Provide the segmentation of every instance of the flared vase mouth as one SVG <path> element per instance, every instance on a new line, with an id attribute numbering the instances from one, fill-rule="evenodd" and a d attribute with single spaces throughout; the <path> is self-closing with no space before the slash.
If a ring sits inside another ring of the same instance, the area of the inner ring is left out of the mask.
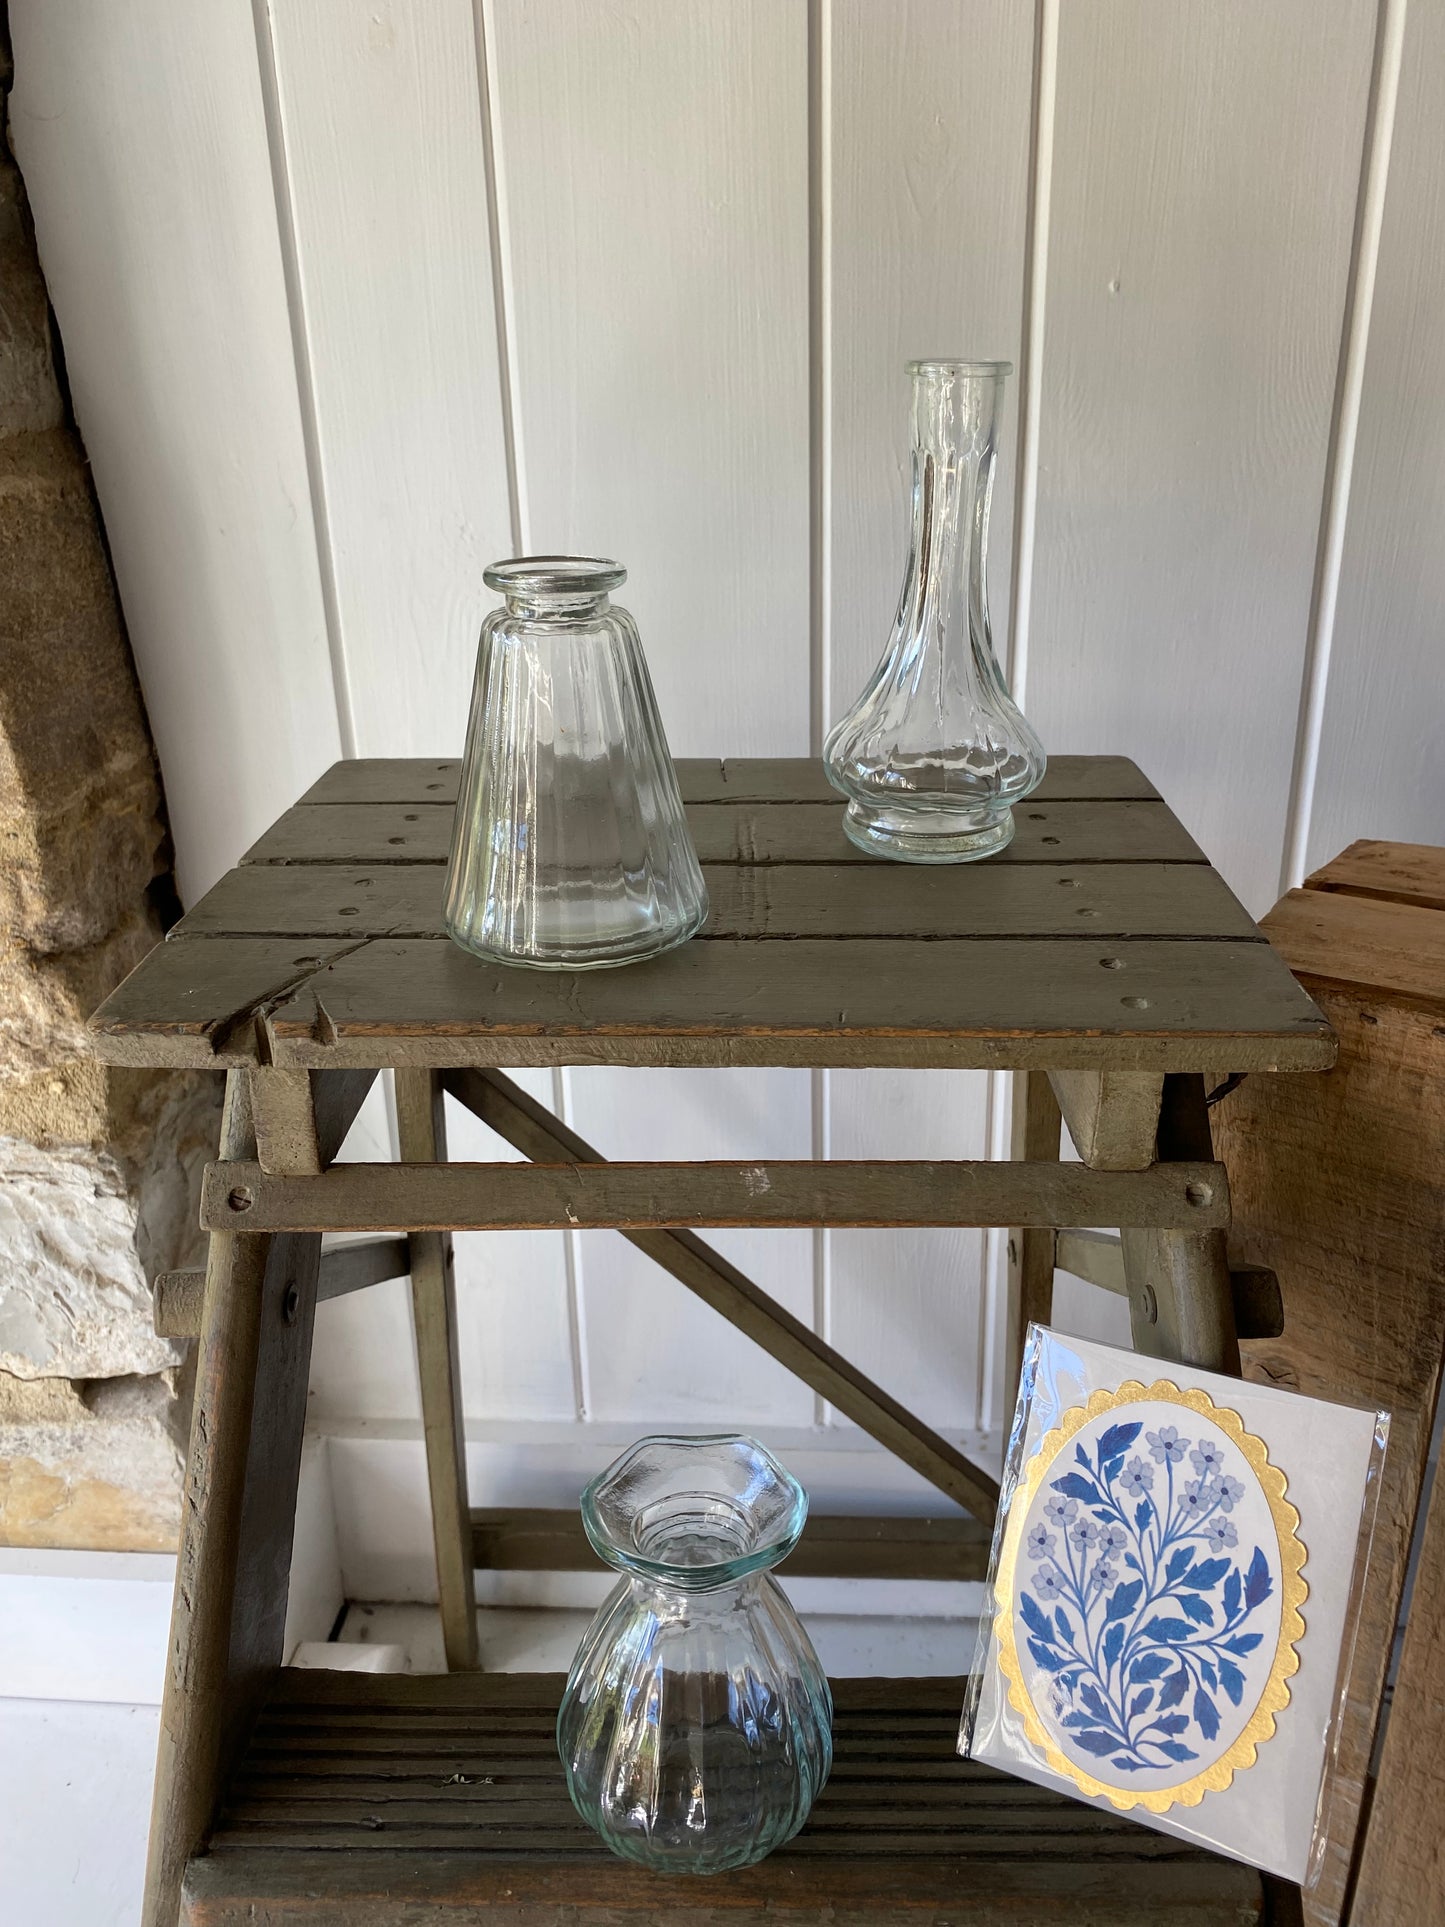
<path id="1" fill-rule="evenodd" d="M 601 596 L 620 586 L 628 578 L 625 566 L 607 558 L 558 556 L 508 558 L 489 564 L 483 571 L 484 584 L 510 598 L 530 599 L 552 597 L 584 598 Z"/>
<path id="2" fill-rule="evenodd" d="M 940 358 L 925 358 L 909 361 L 906 365 L 906 372 L 912 377 L 955 377 L 969 379 L 1001 379 L 1014 373 L 1013 363 L 1007 361 Z"/>
<path id="3" fill-rule="evenodd" d="M 800 1484 L 758 1441 L 740 1434 L 693 1436 L 656 1435 L 638 1441 L 592 1481 L 582 1494 L 581 1511 L 588 1539 L 601 1558 L 620 1570 L 688 1591 L 709 1590 L 732 1583 L 777 1564 L 795 1547 L 807 1515 L 807 1496 Z"/>

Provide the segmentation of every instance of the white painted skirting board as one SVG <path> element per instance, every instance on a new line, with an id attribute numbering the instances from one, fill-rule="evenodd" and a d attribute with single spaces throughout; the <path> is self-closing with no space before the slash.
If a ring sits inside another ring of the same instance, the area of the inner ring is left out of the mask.
<path id="1" fill-rule="evenodd" d="M 415 1426 L 396 1423 L 338 1428 L 316 1436 L 326 1438 L 342 1585 L 346 1599 L 431 1602 L 437 1597 L 423 1446 Z M 468 1439 L 468 1487 L 473 1506 L 576 1506 L 582 1485 L 637 1436 L 637 1428 L 589 1427 L 581 1439 L 577 1426 L 499 1425 Z M 770 1428 L 763 1438 L 801 1480 L 817 1510 L 936 1516 L 954 1509 L 906 1467 L 853 1431 Z M 979 1587 L 941 1582 L 797 1579 L 787 1582 L 790 1595 L 804 1612 L 886 1615 L 973 1615 L 979 1610 Z M 579 1607 L 599 1603 L 610 1581 L 606 1573 L 482 1573 L 477 1574 L 478 1603 L 502 1606 Z M 997 1456 L 980 1437 L 954 1435 L 952 1441 L 990 1465 Z"/>

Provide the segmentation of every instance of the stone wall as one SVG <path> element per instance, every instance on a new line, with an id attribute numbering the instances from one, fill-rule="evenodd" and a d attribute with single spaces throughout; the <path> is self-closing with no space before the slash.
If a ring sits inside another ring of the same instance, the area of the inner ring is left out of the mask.
<path id="1" fill-rule="evenodd" d="M 219 1082 L 103 1068 L 86 1054 L 85 1023 L 90 1011 L 160 937 L 174 895 L 158 774 L 82 447 L 70 421 L 24 189 L 8 143 L 9 44 L 0 12 L 0 1543 L 156 1550 L 174 1545 L 188 1399 L 185 1348 L 154 1336 L 150 1287 L 157 1270 L 200 1261 L 194 1203 L 200 1166 L 216 1141 Z"/>

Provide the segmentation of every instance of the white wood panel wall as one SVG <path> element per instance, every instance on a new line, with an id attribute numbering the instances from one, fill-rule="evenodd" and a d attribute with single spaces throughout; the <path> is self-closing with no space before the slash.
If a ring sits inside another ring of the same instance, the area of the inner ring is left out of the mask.
<path id="1" fill-rule="evenodd" d="M 336 754 L 457 752 L 488 558 L 556 547 L 619 555 L 677 753 L 805 754 L 858 689 L 887 634 L 905 548 L 908 356 L 955 352 L 1015 360 L 993 522 L 995 636 L 1049 748 L 1135 755 L 1255 910 L 1355 835 L 1445 840 L 1442 667 L 1445 477 L 1445 0 L 732 0 L 130 0 L 10 0 L 17 70 L 12 118 L 166 781 L 184 892 L 194 898 Z M 743 1423 L 849 1455 L 847 1428 L 615 1238 L 510 1234 L 458 1241 L 467 1411 L 479 1441 L 529 1437 L 583 1470 L 606 1440 L 652 1423 Z M 527 1081 L 616 1155 L 970 1155 L 1006 1143 L 1007 1080 L 968 1075 L 588 1072 Z M 720 1235 L 721 1245 L 899 1395 L 959 1437 L 1003 1423 L 997 1237 L 847 1232 Z M 406 1289 L 395 1285 L 322 1309 L 313 1395 L 325 1423 L 382 1437 L 416 1430 Z M 384 1155 L 392 1127 L 378 1096 L 350 1150 Z M 459 1154 L 506 1155 L 479 1125 L 452 1114 Z"/>

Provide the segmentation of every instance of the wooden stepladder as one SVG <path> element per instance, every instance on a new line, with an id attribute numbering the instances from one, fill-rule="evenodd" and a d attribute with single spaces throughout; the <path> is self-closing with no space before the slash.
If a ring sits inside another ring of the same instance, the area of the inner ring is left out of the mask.
<path id="1" fill-rule="evenodd" d="M 587 1558 L 573 1514 L 468 1507 L 449 1232 L 459 1229 L 600 1226 L 616 1229 L 960 1507 L 931 1520 L 814 1518 L 791 1572 L 972 1579 L 984 1576 L 997 1483 L 697 1236 L 694 1226 L 1008 1225 L 1014 1355 L 1029 1317 L 1047 1317 L 1055 1262 L 1128 1295 L 1137 1347 L 1158 1357 L 1237 1371 L 1237 1338 L 1277 1328 L 1269 1273 L 1229 1271 L 1229 1183 L 1210 1146 L 1205 1083 L 1225 1071 L 1317 1070 L 1332 1061 L 1333 1033 L 1146 779 L 1120 758 L 1060 758 L 1020 819 L 1014 845 L 989 864 L 940 871 L 881 863 L 851 849 L 820 770 L 808 762 L 681 763 L 680 777 L 714 910 L 702 938 L 645 966 L 569 977 L 489 967 L 449 944 L 440 913 L 457 766 L 413 761 L 339 764 L 251 850 L 96 1015 L 97 1047 L 114 1062 L 224 1067 L 229 1085 L 220 1156 L 203 1183 L 208 1272 L 163 1280 L 157 1319 L 199 1339 L 199 1368 L 152 1835 L 145 1922 L 480 1920 L 505 1894 L 507 1922 L 701 1920 L 716 1883 L 665 1883 L 611 1860 L 571 1814 L 549 1734 L 560 1681 L 478 1672 L 474 1566 L 579 1567 Z M 845 1895 L 880 1921 L 1004 1920 L 1236 1922 L 1265 1916 L 1258 1875 L 1093 1814 L 957 1761 L 951 1746 L 961 1684 L 949 1681 L 839 1683 L 838 1769 L 807 1830 L 778 1857 L 727 1882 L 738 1923 L 832 1921 Z M 448 1675 L 428 1681 L 286 1672 L 282 1636 L 315 1302 L 404 1273 L 411 1276 Z M 614 1064 L 989 1067 L 1015 1070 L 1014 1162 L 612 1163 L 519 1089 L 500 1067 L 606 1061 Z M 332 1162 L 374 1076 L 394 1073 L 401 1163 L 372 1166 Z M 529 1162 L 447 1163 L 444 1097 L 471 1109 Z M 323 1251 L 324 1233 L 376 1235 Z M 1065 1122 L 1082 1162 L 1059 1159 Z"/>

